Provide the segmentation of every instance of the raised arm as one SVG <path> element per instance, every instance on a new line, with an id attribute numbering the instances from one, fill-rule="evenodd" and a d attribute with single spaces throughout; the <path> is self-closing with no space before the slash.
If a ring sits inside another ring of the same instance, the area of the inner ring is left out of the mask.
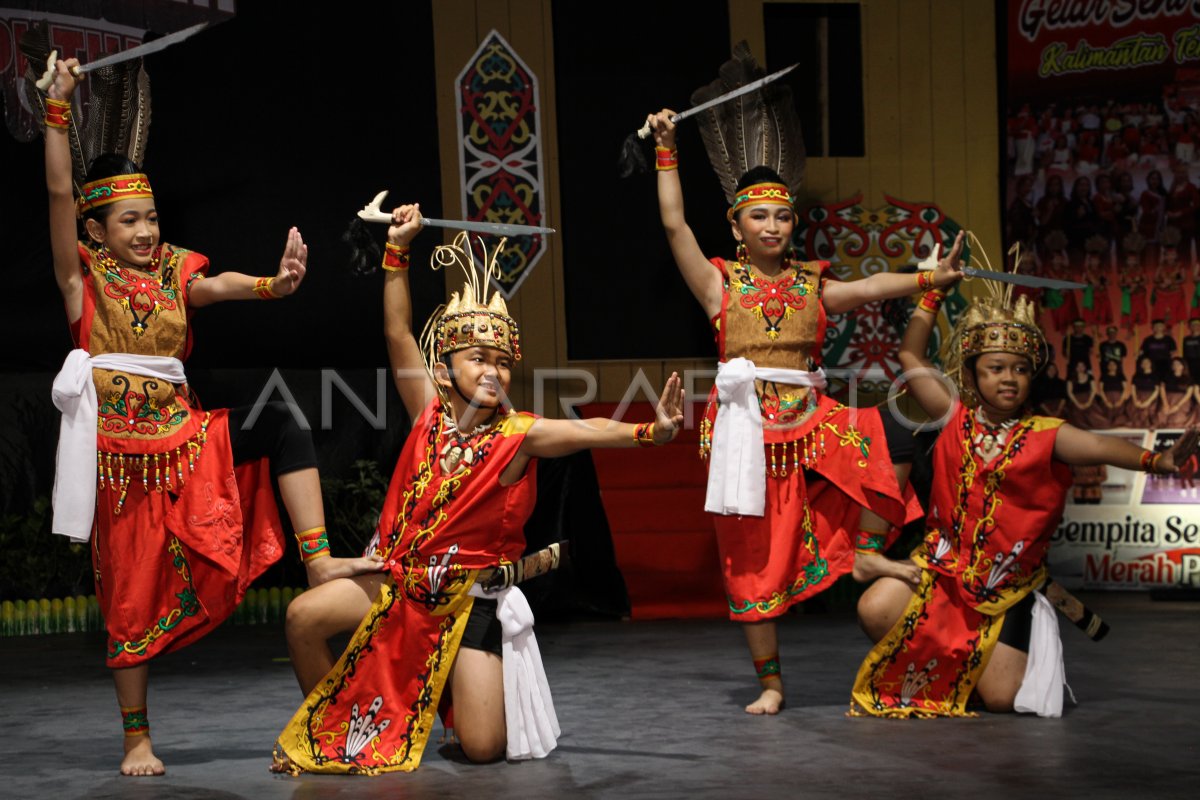
<path id="1" fill-rule="evenodd" d="M 48 125 L 45 129 L 45 157 L 46 179 L 49 201 L 49 221 L 52 257 L 56 281 L 63 298 L 70 322 L 74 322 L 81 317 L 83 292 L 82 267 L 78 249 L 77 225 L 73 184 L 72 159 L 67 129 Z M 77 58 L 57 61 L 55 79 L 48 91 L 49 99 L 58 102 L 69 102 L 78 82 L 68 69 L 79 64 Z"/>
<path id="2" fill-rule="evenodd" d="M 937 311 L 932 309 L 923 297 L 914 310 L 901 342 L 898 355 L 903 372 L 903 377 L 910 393 L 925 412 L 933 419 L 940 419 L 950 410 L 954 401 L 949 382 L 945 375 L 935 368 L 926 356 L 933 328 L 936 322 Z"/>
<path id="3" fill-rule="evenodd" d="M 535 422 L 526 435 L 521 451 L 525 455 L 544 458 L 565 456 L 581 450 L 595 448 L 615 448 L 666 444 L 674 438 L 683 423 L 683 391 L 678 373 L 672 373 L 665 386 L 656 409 L 656 420 L 650 428 L 603 418 L 592 418 L 584 420 L 562 420 L 540 419 Z"/>
<path id="4" fill-rule="evenodd" d="M 822 291 L 822 302 L 827 312 L 833 314 L 844 313 L 867 303 L 907 296 L 919 290 L 918 277 L 911 273 L 898 273 L 884 272 L 862 279 L 843 282 L 828 280 Z M 960 260 L 965 234 L 960 230 L 949 253 L 942 247 L 942 257 L 929 279 L 931 288 L 945 289 L 963 278 Z"/>
<path id="5" fill-rule="evenodd" d="M 1159 455 L 1156 462 L 1148 455 L 1149 451 L 1117 437 L 1104 436 L 1063 423 L 1055 438 L 1054 457 L 1068 464 L 1079 466 L 1103 464 L 1135 471 L 1149 471 L 1147 467 L 1152 467 L 1154 472 L 1161 474 L 1178 472 L 1180 468 L 1195 451 L 1200 437 L 1200 429 L 1193 427 L 1187 429 L 1173 447 Z"/>
<path id="6" fill-rule="evenodd" d="M 709 318 L 720 312 L 722 290 L 720 274 L 705 257 L 684 217 L 683 194 L 677 168 L 656 170 L 660 214 L 672 254 L 683 278 Z M 670 120 L 673 111 L 665 110 L 649 116 L 648 120 L 653 129 L 656 145 L 674 153 L 676 149 L 675 126 Z"/>
<path id="7" fill-rule="evenodd" d="M 394 382 L 411 419 L 416 419 L 436 394 L 434 384 L 426 372 L 423 356 L 412 326 L 412 305 L 407 264 L 410 243 L 421 229 L 419 204 L 401 206 L 393 210 L 393 225 L 388 228 L 388 255 L 385 261 L 385 274 L 383 294 L 385 335 Z M 396 265 L 388 267 L 388 261 L 393 261 Z"/>
<path id="8" fill-rule="evenodd" d="M 188 294 L 189 304 L 194 307 L 200 307 L 223 301 L 280 298 L 293 294 L 298 288 L 306 273 L 308 249 L 297 228 L 293 227 L 289 231 L 282 258 L 275 276 L 270 278 L 262 278 L 237 272 L 223 272 L 215 276 L 194 283 Z"/>

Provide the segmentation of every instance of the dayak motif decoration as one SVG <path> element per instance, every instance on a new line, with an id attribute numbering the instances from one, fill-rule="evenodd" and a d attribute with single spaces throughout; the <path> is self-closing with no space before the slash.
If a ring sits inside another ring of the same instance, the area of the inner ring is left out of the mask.
<path id="1" fill-rule="evenodd" d="M 803 258 L 829 261 L 837 278 L 850 281 L 882 272 L 909 272 L 941 242 L 951 241 L 961 228 L 934 204 L 908 202 L 885 195 L 886 205 L 875 209 L 863 208 L 861 194 L 850 199 L 829 204 L 812 205 L 801 210 L 795 245 Z M 852 375 L 859 391 L 884 394 L 900 371 L 897 353 L 900 336 L 911 312 L 911 304 L 903 300 L 896 304 L 872 303 L 848 313 L 830 317 L 823 350 L 823 362 L 835 386 L 845 386 Z M 934 354 L 967 302 L 956 288 L 944 304 L 930 348 Z"/>
<path id="2" fill-rule="evenodd" d="M 460 169 L 464 219 L 475 221 L 544 226 L 542 164 L 537 79 L 504 38 L 494 29 L 484 40 L 457 78 L 460 98 L 458 129 L 460 144 Z M 490 280 L 507 300 L 513 296 L 544 252 L 545 244 L 541 235 L 512 237 L 497 259 L 501 275 Z M 480 243 L 475 243 L 477 257 L 484 258 Z"/>

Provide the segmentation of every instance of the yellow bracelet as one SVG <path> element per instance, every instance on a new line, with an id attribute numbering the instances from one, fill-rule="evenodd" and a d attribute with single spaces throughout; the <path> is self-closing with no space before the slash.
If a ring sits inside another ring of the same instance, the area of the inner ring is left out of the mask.
<path id="1" fill-rule="evenodd" d="M 253 286 L 252 291 L 261 299 L 267 300 L 276 299 L 283 297 L 274 293 L 272 289 L 273 278 L 257 278 Z"/>
<path id="2" fill-rule="evenodd" d="M 650 447 L 659 445 L 654 439 L 655 423 L 643 423 L 636 426 L 634 430 L 634 440 L 639 447 Z"/>

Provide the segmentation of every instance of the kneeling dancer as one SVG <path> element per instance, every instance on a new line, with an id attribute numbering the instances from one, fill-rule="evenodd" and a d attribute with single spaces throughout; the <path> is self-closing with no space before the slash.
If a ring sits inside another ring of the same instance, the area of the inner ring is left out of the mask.
<path id="1" fill-rule="evenodd" d="M 960 319 L 942 357 L 959 390 L 955 393 L 925 357 L 934 320 L 945 294 L 937 290 L 926 293 L 915 311 L 901 344 L 900 355 L 910 392 L 929 416 L 947 421 L 934 449 L 934 474 L 925 539 L 911 554 L 921 572 L 918 586 L 885 577 L 869 588 L 859 602 L 860 622 L 876 644 L 859 669 L 852 696 L 851 713 L 893 717 L 968 716 L 973 693 L 989 711 L 1029 711 L 1044 716 L 1061 716 L 1064 677 L 1061 647 L 1054 610 L 1040 588 L 1047 583 L 1046 553 L 1072 483 L 1071 465 L 1106 465 L 1158 473 L 1175 473 L 1196 448 L 1198 433 L 1193 427 L 1168 452 L 1152 453 L 1120 439 L 1081 430 L 1057 418 L 1034 415 L 1029 404 L 1032 376 L 1046 363 L 1046 340 L 1035 322 L 1036 307 L 1021 297 L 1011 303 L 1011 289 L 976 302 Z"/>
<path id="2" fill-rule="evenodd" d="M 307 699 L 277 740 L 274 769 L 278 771 L 370 774 L 417 769 L 440 704 L 453 707 L 444 724 L 456 732 L 466 758 L 476 762 L 545 757 L 555 746 L 559 728 L 534 637 L 529 606 L 516 586 L 491 594 L 481 588 L 497 570 L 509 574 L 524 551 L 523 527 L 535 505 L 537 457 L 560 457 L 586 448 L 651 446 L 668 443 L 682 422 L 682 391 L 677 374 L 667 380 L 654 423 L 631 425 L 606 419 L 549 420 L 509 410 L 507 400 L 512 368 L 520 356 L 518 328 L 499 293 L 486 300 L 487 282 L 503 244 L 493 253 L 484 274 L 477 274 L 465 235 L 434 252 L 434 266 L 461 265 L 469 281 L 428 323 L 420 344 L 412 333 L 408 245 L 422 227 L 417 205 L 396 208 L 384 259 L 384 304 L 389 353 L 397 387 L 414 426 L 399 457 L 378 524 L 376 550 L 387 562 L 386 574 L 334 581 L 298 597 L 288 608 L 288 639 L 297 676 Z M 348 647 L 335 664 L 326 639 L 335 633 L 357 628 Z"/>

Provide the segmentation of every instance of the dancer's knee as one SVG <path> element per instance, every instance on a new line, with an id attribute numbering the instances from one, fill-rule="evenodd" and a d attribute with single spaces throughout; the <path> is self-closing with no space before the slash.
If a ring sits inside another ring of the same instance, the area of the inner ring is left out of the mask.
<path id="1" fill-rule="evenodd" d="M 858 601 L 857 611 L 860 628 L 876 643 L 885 636 L 899 618 L 911 594 L 911 589 L 901 581 L 893 578 L 880 578 L 865 591 Z"/>
<path id="2" fill-rule="evenodd" d="M 489 763 L 501 759 L 504 755 L 506 747 L 506 737 L 504 733 L 489 730 L 473 731 L 468 729 L 467 731 L 457 730 L 455 732 L 459 740 L 464 756 L 473 763 Z"/>

